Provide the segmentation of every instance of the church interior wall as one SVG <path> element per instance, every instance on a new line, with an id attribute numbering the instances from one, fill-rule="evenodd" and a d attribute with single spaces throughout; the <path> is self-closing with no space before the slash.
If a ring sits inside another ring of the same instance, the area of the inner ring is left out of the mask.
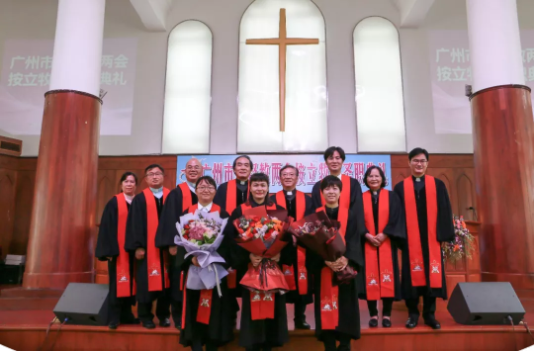
<path id="1" fill-rule="evenodd" d="M 161 153 L 161 145 L 167 37 L 173 27 L 184 20 L 197 19 L 209 26 L 214 35 L 210 153 L 227 154 L 236 153 L 237 125 L 238 44 L 239 22 L 251 0 L 222 1 L 218 0 L 177 0 L 167 19 L 167 32 L 150 32 L 145 29 L 138 16 L 128 0 L 108 0 L 106 8 L 105 37 L 134 37 L 138 39 L 138 47 L 131 136 L 101 136 L 100 141 L 100 155 L 148 155 Z M 473 153 L 472 138 L 470 134 L 435 134 L 431 90 L 431 74 L 428 64 L 427 31 L 435 29 L 467 29 L 465 0 L 436 0 L 420 28 L 399 28 L 400 39 L 407 137 L 407 150 L 417 146 L 422 146 L 435 153 Z M 324 17 L 327 35 L 327 80 L 329 95 L 328 113 L 329 143 L 342 146 L 349 153 L 357 152 L 352 33 L 357 23 L 368 16 L 382 16 L 398 27 L 401 16 L 391 0 L 315 0 Z M 8 39 L 50 39 L 54 37 L 57 0 L 3 0 L 0 7 L 0 60 L 3 56 L 3 43 Z M 0 134 L 23 139 L 23 156 L 36 156 L 38 152 L 39 136 L 19 136 L 6 133 L 0 125 Z M 534 13 L 534 3 L 527 0 L 519 0 L 518 5 L 521 28 L 530 28 L 529 14 Z"/>

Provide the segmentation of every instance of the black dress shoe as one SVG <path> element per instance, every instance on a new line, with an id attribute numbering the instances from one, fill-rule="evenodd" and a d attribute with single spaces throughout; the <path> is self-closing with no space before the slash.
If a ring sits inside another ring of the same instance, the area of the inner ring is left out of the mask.
<path id="1" fill-rule="evenodd" d="M 434 318 L 427 318 L 429 319 L 425 319 L 425 324 L 431 327 L 431 328 L 436 330 L 441 329 L 441 326 L 439 322 Z"/>
<path id="2" fill-rule="evenodd" d="M 311 326 L 304 320 L 298 320 L 300 321 L 295 321 L 295 329 L 298 329 L 307 330 L 311 329 Z"/>
<path id="3" fill-rule="evenodd" d="M 418 324 L 418 318 L 414 317 L 409 317 L 409 318 L 406 323 L 406 327 L 409 329 L 411 329 L 415 328 Z"/>
<path id="4" fill-rule="evenodd" d="M 378 318 L 371 318 L 369 321 L 369 327 L 374 328 L 378 327 Z"/>
<path id="5" fill-rule="evenodd" d="M 108 325 L 109 329 L 114 330 L 118 328 L 119 324 L 118 322 L 112 322 Z"/>
<path id="6" fill-rule="evenodd" d="M 159 326 L 162 327 L 170 327 L 171 325 L 169 318 L 165 318 L 161 320 L 160 319 Z"/>
<path id="7" fill-rule="evenodd" d="M 382 326 L 386 328 L 390 328 L 392 325 L 391 321 L 392 320 L 388 319 L 383 318 L 382 321 Z"/>
<path id="8" fill-rule="evenodd" d="M 141 322 L 143 327 L 147 328 L 148 329 L 154 329 L 156 326 L 154 322 L 150 320 L 151 321 L 143 321 Z"/>
<path id="9" fill-rule="evenodd" d="M 349 351 L 351 350 L 351 346 L 350 342 L 347 344 L 341 344 L 337 347 L 337 351 Z"/>
<path id="10" fill-rule="evenodd" d="M 181 325 L 177 324 L 179 325 L 175 325 L 175 328 L 180 331 L 182 330 Z"/>

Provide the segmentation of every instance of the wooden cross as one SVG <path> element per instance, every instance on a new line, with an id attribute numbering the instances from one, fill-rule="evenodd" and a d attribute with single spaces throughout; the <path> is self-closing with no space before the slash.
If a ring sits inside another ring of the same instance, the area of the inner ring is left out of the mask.
<path id="1" fill-rule="evenodd" d="M 302 45 L 319 44 L 319 39 L 295 38 L 287 38 L 286 21 L 286 9 L 282 8 L 280 10 L 279 25 L 279 38 L 251 39 L 247 39 L 245 44 L 252 45 L 279 45 L 279 98 L 280 120 L 280 131 L 285 132 L 285 97 L 286 57 L 287 45 Z"/>

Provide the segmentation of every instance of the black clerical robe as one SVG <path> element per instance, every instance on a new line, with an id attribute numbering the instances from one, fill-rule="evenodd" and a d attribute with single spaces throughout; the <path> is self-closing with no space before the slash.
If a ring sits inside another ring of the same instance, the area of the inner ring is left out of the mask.
<path id="1" fill-rule="evenodd" d="M 401 281 L 402 297 L 405 299 L 413 299 L 424 295 L 436 297 L 447 298 L 446 280 L 442 250 L 439 250 L 439 258 L 440 262 L 439 273 L 441 276 L 441 287 L 432 289 L 430 281 L 430 272 L 436 272 L 436 267 L 431 265 L 429 249 L 429 243 L 433 241 L 439 245 L 439 243 L 453 240 L 455 234 L 452 219 L 452 210 L 447 190 L 445 184 L 439 179 L 428 176 L 422 176 L 418 182 L 415 177 L 408 178 L 400 182 L 395 186 L 394 191 L 398 194 L 404 211 L 407 224 L 412 219 L 418 223 L 421 249 L 423 258 L 422 267 L 415 265 L 410 258 L 410 246 L 409 233 L 407 228 L 407 235 L 408 239 L 403 242 L 402 249 L 402 276 Z M 436 237 L 429 237 L 428 216 L 428 206 L 433 205 L 428 202 L 426 181 L 434 181 L 435 185 L 435 202 L 433 206 L 437 206 L 436 228 L 435 229 Z M 407 211 L 406 201 L 405 184 L 410 178 L 412 182 L 416 206 L 416 215 Z M 424 274 L 426 282 L 425 286 L 413 286 L 411 273 L 422 270 L 420 269 L 424 267 Z"/>
<path id="2" fill-rule="evenodd" d="M 289 340 L 288 333 L 286 303 L 285 295 L 276 294 L 275 298 L 274 315 L 274 319 L 252 320 L 250 290 L 240 285 L 236 290 L 242 298 L 240 334 L 239 346 L 248 348 L 257 347 L 280 347 Z M 226 237 L 230 240 L 232 245 L 229 257 L 227 263 L 237 270 L 237 280 L 238 284 L 248 269 L 250 261 L 250 253 L 238 245 L 235 240 L 238 236 L 238 231 L 232 223 L 236 219 L 240 218 L 243 214 L 242 205 L 236 208 L 232 214 L 225 231 Z M 282 250 L 280 257 L 279 265 L 288 263 L 283 251 Z M 252 207 L 262 206 L 251 200 L 245 204 L 249 204 Z M 279 206 L 272 204 L 278 210 L 285 210 Z"/>
<path id="3" fill-rule="evenodd" d="M 180 343 L 187 347 L 196 344 L 209 344 L 213 346 L 220 347 L 233 340 L 234 334 L 234 317 L 235 313 L 233 297 L 230 293 L 227 283 L 227 279 L 225 276 L 220 283 L 222 295 L 220 298 L 216 287 L 209 292 L 202 290 L 192 290 L 185 287 L 185 299 L 183 303 L 182 329 L 180 335 Z M 183 247 L 179 247 L 176 257 L 176 263 L 185 274 L 184 277 L 187 278 L 187 273 L 192 263 L 193 256 L 184 257 L 187 253 Z M 230 252 L 233 246 L 232 239 L 224 238 L 217 251 L 225 260 L 229 260 Z M 213 204 L 210 212 L 219 212 L 221 218 L 228 218 L 229 214 L 220 209 L 219 205 Z M 197 320 L 199 311 L 204 314 L 204 319 L 209 320 L 209 324 L 202 323 Z M 194 205 L 182 214 L 193 213 L 198 209 L 198 205 Z M 210 308 L 208 314 L 203 308 Z M 226 262 L 223 266 L 228 269 Z M 201 303 L 201 297 L 203 300 L 203 306 Z M 229 221 L 228 226 L 232 225 Z"/>
<path id="4" fill-rule="evenodd" d="M 364 198 L 364 210 L 367 221 L 367 216 L 372 214 L 373 219 L 372 224 L 366 223 L 366 227 L 370 233 L 375 235 L 381 233 L 386 234 L 388 238 L 382 245 L 386 245 L 377 249 L 370 245 L 364 234 L 361 237 L 363 260 L 364 265 L 358 275 L 359 298 L 366 300 L 368 298 L 367 293 L 367 288 L 376 289 L 379 298 L 393 298 L 397 300 L 401 299 L 400 278 L 398 260 L 398 251 L 406 237 L 404 215 L 403 207 L 398 196 L 395 192 L 382 189 L 379 193 L 373 194 L 369 191 L 363 194 Z M 377 260 L 377 272 L 367 275 L 367 260 L 371 263 L 371 259 Z M 390 251 L 386 260 L 381 260 L 380 253 Z M 366 246 L 369 253 L 373 253 L 375 257 L 367 257 Z M 385 228 L 381 228 L 382 223 L 385 223 Z M 377 300 L 374 295 L 370 300 Z"/>
<path id="5" fill-rule="evenodd" d="M 170 192 L 166 200 L 161 213 L 158 229 L 156 234 L 155 245 L 161 249 L 167 250 L 169 246 L 175 246 L 175 236 L 178 234 L 176 224 L 179 220 L 180 216 L 191 206 L 198 202 L 198 198 L 196 194 L 190 190 L 186 183 L 182 183 Z M 171 296 L 174 301 L 182 301 L 181 281 L 182 271 L 176 263 L 176 256 L 169 256 L 169 267 Z"/>
<path id="6" fill-rule="evenodd" d="M 360 339 L 360 324 L 357 279 L 353 279 L 347 284 L 343 284 L 338 286 L 337 302 L 333 301 L 324 302 L 322 298 L 322 275 L 323 269 L 329 269 L 322 258 L 317 255 L 310 252 L 309 267 L 309 271 L 314 275 L 314 308 L 316 325 L 315 332 L 318 339 L 324 341 L 324 332 L 334 332 L 341 333 L 353 339 Z M 357 213 L 355 206 L 349 212 L 345 233 L 341 233 L 344 237 L 346 248 L 344 256 L 348 259 L 349 263 L 357 272 L 361 271 L 363 264 L 363 258 L 361 252 L 360 236 L 365 235 L 365 226 L 358 225 L 358 221 L 363 221 L 363 213 Z M 323 329 L 322 311 L 337 311 L 338 315 L 338 322 L 336 329 Z M 334 209 L 327 208 L 324 210 L 330 219 L 339 220 L 339 207 Z"/>
<path id="7" fill-rule="evenodd" d="M 125 227 L 119 232 L 119 220 L 120 216 L 127 216 L 130 206 L 126 201 L 123 194 L 121 193 L 111 199 L 105 206 L 100 223 L 99 232 L 95 252 L 95 256 L 99 261 L 108 261 L 109 291 L 110 320 L 114 318 L 113 314 L 115 308 L 119 308 L 120 319 L 113 322 L 127 323 L 133 321 L 133 315 L 130 308 L 135 304 L 135 292 L 133 287 L 134 275 L 134 256 L 120 247 L 119 240 L 124 243 L 125 237 Z M 117 275 L 117 266 L 120 254 L 126 256 L 126 261 L 119 265 L 119 278 Z M 124 285 L 119 294 L 117 291 L 118 284 Z M 107 257 L 113 258 L 109 261 Z M 117 237 L 122 234 L 122 238 Z M 121 206 L 118 205 L 121 200 Z"/>
<path id="8" fill-rule="evenodd" d="M 249 192 L 249 182 L 245 181 L 243 185 L 242 183 L 235 179 L 222 184 L 218 188 L 214 199 L 214 203 L 221 207 L 221 209 L 228 213 L 232 214 L 235 209 L 248 200 Z"/>
<path id="9" fill-rule="evenodd" d="M 281 267 L 285 275 L 293 278 L 289 288 L 294 287 L 294 289 L 286 294 L 286 303 L 295 303 L 299 301 L 305 304 L 309 304 L 313 302 L 313 278 L 307 273 L 306 266 L 307 251 L 305 247 L 297 246 L 290 243 L 283 250 L 290 263 Z M 311 197 L 297 190 L 293 190 L 289 196 L 285 190 L 281 190 L 269 199 L 287 210 L 289 216 L 293 217 L 295 220 L 299 220 L 308 215 L 314 212 Z M 304 289 L 301 288 L 303 279 L 305 282 Z"/>
<path id="10" fill-rule="evenodd" d="M 160 295 L 164 288 L 168 288 L 168 270 L 165 263 L 164 251 L 155 248 L 155 241 L 149 242 L 148 228 L 150 220 L 147 209 L 147 200 L 146 196 L 152 196 L 156 206 L 158 221 L 161 214 L 164 202 L 169 190 L 163 187 L 163 195 L 160 199 L 148 192 L 151 190 L 147 189 L 136 196 L 132 201 L 127 221 L 125 249 L 134 255 L 137 248 L 145 248 L 145 257 L 140 260 L 136 260 L 137 266 L 136 282 L 137 286 L 137 301 L 141 303 L 150 303 Z M 150 290 L 149 280 L 154 281 L 154 276 L 161 280 L 161 290 Z M 158 252 L 159 258 L 159 265 L 155 266 L 149 265 L 149 261 L 153 261 L 156 257 L 151 257 L 150 252 L 152 249 L 150 245 Z"/>

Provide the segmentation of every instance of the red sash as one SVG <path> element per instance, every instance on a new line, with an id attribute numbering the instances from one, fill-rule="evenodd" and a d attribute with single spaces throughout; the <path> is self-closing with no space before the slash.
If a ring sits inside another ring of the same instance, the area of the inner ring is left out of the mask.
<path id="1" fill-rule="evenodd" d="M 342 185 L 343 190 L 341 192 L 339 201 L 338 220 L 341 224 L 341 232 L 345 233 L 348 220 L 348 216 L 349 212 L 351 195 L 351 177 L 343 174 L 341 177 Z M 321 200 L 323 206 L 325 206 L 325 201 L 322 192 L 320 192 Z"/>
<path id="2" fill-rule="evenodd" d="M 367 300 L 372 301 L 395 296 L 394 290 L 393 271 L 393 267 L 391 242 L 388 237 L 378 248 L 365 241 L 365 267 Z M 372 236 L 382 233 L 389 220 L 389 190 L 383 189 L 379 192 L 378 231 L 375 225 L 371 192 L 368 191 L 363 194 L 363 199 L 366 227 Z"/>
<path id="3" fill-rule="evenodd" d="M 115 195 L 117 200 L 118 208 L 118 227 L 117 236 L 119 248 L 119 254 L 116 263 L 116 276 L 117 290 L 116 297 L 128 297 L 135 293 L 130 290 L 130 268 L 129 255 L 124 248 L 125 243 L 126 227 L 128 212 L 127 202 L 123 193 Z M 135 290 L 135 284 L 132 289 Z"/>
<path id="4" fill-rule="evenodd" d="M 333 286 L 333 271 L 328 267 L 323 267 L 321 273 L 320 303 L 321 313 L 321 330 L 334 330 L 337 328 L 339 321 L 338 302 L 339 290 L 338 286 Z M 344 240 L 348 219 L 348 207 L 347 210 L 347 214 L 342 223 L 341 210 L 341 198 L 340 201 L 340 206 L 338 214 L 338 220 L 341 222 L 340 232 L 341 236 Z M 316 209 L 316 212 L 326 211 L 324 207 Z M 346 187 L 344 183 L 342 187 Z M 350 194 L 350 191 L 345 193 Z M 349 203 L 350 201 L 350 196 L 349 194 Z M 350 181 L 349 177 L 346 178 Z"/>
<path id="5" fill-rule="evenodd" d="M 212 296 L 212 289 L 204 289 L 200 291 L 200 296 L 198 308 L 196 321 L 203 324 L 209 324 L 211 314 Z M 220 208 L 217 204 L 213 203 L 209 212 L 220 212 Z M 194 213 L 198 208 L 198 203 L 188 208 L 188 213 Z"/>
<path id="6" fill-rule="evenodd" d="M 237 206 L 237 182 L 235 179 L 227 182 L 226 211 L 228 213 L 231 215 Z M 246 199 L 248 200 L 249 193 L 250 189 L 250 185 L 251 184 L 247 183 L 247 190 Z"/>
<path id="7" fill-rule="evenodd" d="M 159 220 L 156 202 L 153 194 L 149 187 L 143 191 L 146 200 L 147 220 L 147 262 L 148 284 L 148 291 L 160 291 L 163 289 L 161 275 L 162 274 L 161 270 L 163 269 L 165 288 L 170 287 L 170 281 L 168 275 L 168 271 L 165 262 L 162 263 L 160 259 L 160 249 L 156 248 L 155 244 L 155 238 Z M 166 188 L 163 188 L 163 204 L 170 191 Z"/>
<path id="8" fill-rule="evenodd" d="M 425 274 L 425 267 L 421 243 L 416 201 L 415 197 L 413 180 L 411 176 L 404 180 L 404 190 L 407 232 L 411 273 L 411 282 L 414 287 L 427 285 Z M 426 174 L 424 178 L 427 207 L 427 221 L 429 253 L 430 283 L 430 288 L 442 288 L 441 245 L 437 240 L 437 195 L 435 178 Z"/>
<path id="9" fill-rule="evenodd" d="M 192 207 L 192 200 L 191 191 L 187 183 L 185 182 L 179 185 L 180 190 L 181 188 L 182 196 L 182 211 L 183 211 L 187 210 L 191 205 Z"/>
<path id="10" fill-rule="evenodd" d="M 306 249 L 300 246 L 297 246 L 297 262 L 298 290 L 300 295 L 306 295 L 308 292 L 308 275 L 305 263 L 306 263 Z M 304 217 L 306 208 L 306 201 L 305 194 L 299 191 L 296 191 L 296 216 L 295 220 L 299 220 Z M 295 281 L 295 274 L 293 265 L 289 266 L 283 265 L 282 269 L 290 290 L 296 290 Z M 285 195 L 283 191 L 276 192 L 276 203 L 285 209 L 287 209 Z"/>

